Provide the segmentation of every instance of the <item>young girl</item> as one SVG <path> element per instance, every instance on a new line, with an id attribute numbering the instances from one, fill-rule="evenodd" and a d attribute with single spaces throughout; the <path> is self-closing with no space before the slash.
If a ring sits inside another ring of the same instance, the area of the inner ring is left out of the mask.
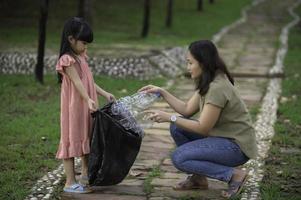
<path id="1" fill-rule="evenodd" d="M 172 156 L 172 160 L 175 167 L 184 172 L 193 174 L 173 188 L 177 190 L 198 189 L 208 189 L 207 177 L 209 177 L 227 182 L 229 186 L 228 190 L 222 192 L 223 197 L 229 198 L 239 193 L 243 185 L 247 178 L 247 172 L 235 167 L 245 163 L 251 158 L 256 158 L 257 149 L 255 135 L 248 112 L 244 103 L 239 96 L 237 91 L 234 86 L 234 81 L 219 55 L 215 45 L 210 41 L 206 40 L 202 40 L 191 43 L 187 57 L 187 69 L 196 84 L 196 90 L 194 94 L 188 102 L 184 102 L 175 97 L 165 90 L 161 88 L 151 85 L 143 87 L 140 91 L 151 92 L 159 92 L 171 107 L 178 113 L 185 117 L 178 117 L 162 111 L 150 110 L 150 118 L 157 122 L 171 122 L 170 131 L 177 147 Z M 200 116 L 198 120 L 187 119 L 198 112 L 200 110 Z"/>
<path id="2" fill-rule="evenodd" d="M 115 99 L 113 95 L 103 90 L 94 82 L 92 74 L 88 66 L 86 53 L 87 47 L 87 43 L 91 43 L 93 40 L 93 34 L 91 29 L 87 23 L 80 18 L 74 17 L 66 22 L 63 29 L 61 45 L 59 58 L 56 67 L 61 85 L 61 139 L 56 157 L 59 159 L 63 159 L 63 163 L 66 175 L 66 181 L 64 189 L 65 192 L 84 193 L 88 193 L 92 191 L 81 184 L 76 182 L 74 168 L 74 157 L 81 157 L 82 168 L 81 171 L 81 180 L 87 180 L 87 173 L 88 169 L 87 162 L 88 161 L 87 156 L 90 151 L 90 141 L 92 120 L 90 113 L 97 110 L 98 106 L 98 102 L 97 95 L 104 96 L 109 102 Z"/>

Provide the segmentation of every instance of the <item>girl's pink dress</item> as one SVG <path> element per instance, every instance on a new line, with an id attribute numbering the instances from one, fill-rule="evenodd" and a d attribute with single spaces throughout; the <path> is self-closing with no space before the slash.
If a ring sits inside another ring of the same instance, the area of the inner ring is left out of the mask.
<path id="1" fill-rule="evenodd" d="M 65 69 L 73 65 L 78 73 L 83 85 L 88 93 L 89 97 L 95 101 L 97 106 L 98 104 L 97 95 L 93 77 L 91 72 L 86 61 L 86 56 L 82 55 L 77 57 L 76 61 L 71 55 L 65 54 L 60 57 L 56 66 L 56 70 L 61 73 L 63 77 L 61 87 L 61 137 L 59 147 L 56 156 L 59 159 L 63 159 L 82 156 L 90 153 L 90 141 L 92 125 L 92 118 L 88 106 L 87 102 L 82 98 L 80 94 L 71 80 L 65 72 Z"/>

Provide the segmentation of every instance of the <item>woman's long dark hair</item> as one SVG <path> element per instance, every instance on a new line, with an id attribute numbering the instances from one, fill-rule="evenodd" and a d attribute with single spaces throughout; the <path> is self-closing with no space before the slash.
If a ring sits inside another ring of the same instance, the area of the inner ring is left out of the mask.
<path id="1" fill-rule="evenodd" d="M 70 45 L 70 43 L 68 39 L 69 36 L 72 36 L 74 39 L 84 41 L 90 44 L 93 40 L 93 34 L 92 30 L 88 24 L 89 23 L 85 22 L 82 18 L 74 17 L 73 17 L 68 20 L 65 23 L 62 34 L 59 58 L 63 55 L 65 54 L 69 54 L 74 57 L 74 53 Z M 58 82 L 61 83 L 62 81 L 62 76 L 59 72 L 58 75 Z"/>
<path id="2" fill-rule="evenodd" d="M 202 73 L 200 77 L 196 80 L 196 89 L 199 90 L 199 95 L 203 96 L 207 93 L 210 84 L 214 79 L 217 71 L 220 71 L 226 74 L 230 82 L 234 85 L 234 80 L 230 74 L 225 64 L 219 55 L 216 47 L 211 41 L 207 40 L 202 40 L 193 42 L 189 45 L 189 51 L 193 57 L 193 58 L 197 60 L 202 67 Z"/>

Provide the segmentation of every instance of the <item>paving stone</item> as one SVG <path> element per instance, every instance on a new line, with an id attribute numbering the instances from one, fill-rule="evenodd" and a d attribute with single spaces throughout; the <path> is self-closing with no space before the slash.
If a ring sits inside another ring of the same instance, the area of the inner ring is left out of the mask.
<path id="1" fill-rule="evenodd" d="M 160 161 L 158 160 L 136 160 L 134 164 L 136 166 L 142 166 L 146 168 L 153 168 L 153 166 L 155 166 L 159 165 Z"/>
<path id="2" fill-rule="evenodd" d="M 240 66 L 241 67 L 236 67 L 236 68 L 230 71 L 234 74 L 244 74 L 248 76 L 267 76 L 270 69 L 270 68 L 263 65 L 260 67 L 257 65 L 253 63 L 246 63 Z M 262 64 L 261 62 L 260 64 Z"/>
<path id="3" fill-rule="evenodd" d="M 169 129 L 169 125 L 170 127 L 169 123 L 154 123 L 153 128 L 154 129 Z"/>
<path id="4" fill-rule="evenodd" d="M 155 147 L 162 148 L 171 149 L 175 146 L 173 144 L 160 142 L 143 142 L 141 143 L 145 146 L 149 146 L 153 147 L 157 148 Z"/>
<path id="5" fill-rule="evenodd" d="M 131 168 L 129 173 L 126 178 L 131 179 L 143 180 L 146 179 L 147 175 L 148 175 L 149 171 L 148 169 L 137 169 L 136 167 L 136 170 L 134 164 Z"/>
<path id="6" fill-rule="evenodd" d="M 155 128 L 150 129 L 146 129 L 145 132 L 147 134 L 155 135 L 159 135 L 170 136 L 169 128 L 169 126 L 167 130 L 167 128 L 165 129 L 153 129 Z"/>
<path id="7" fill-rule="evenodd" d="M 156 148 L 152 146 L 146 146 L 142 145 L 141 149 L 140 147 L 140 152 L 153 153 L 162 153 L 166 154 L 171 150 L 164 148 L 160 148 L 158 147 Z"/>
<path id="8" fill-rule="evenodd" d="M 264 47 L 259 47 L 255 44 L 246 44 L 245 50 L 245 54 L 249 55 L 254 53 L 261 54 L 261 55 L 265 53 L 266 53 L 266 48 Z"/>
<path id="9" fill-rule="evenodd" d="M 172 165 L 172 162 L 170 158 L 165 158 L 167 159 L 164 159 L 162 164 L 165 165 Z"/>
<path id="10" fill-rule="evenodd" d="M 147 198 L 143 196 L 124 195 L 118 194 L 106 194 L 95 192 L 91 194 L 69 194 L 63 193 L 61 199 L 64 200 L 101 200 L 99 199 L 108 200 L 147 200 Z"/>
<path id="11" fill-rule="evenodd" d="M 100 187 L 102 186 L 92 187 L 92 188 L 95 194 L 96 193 L 113 194 L 119 194 L 136 195 L 145 195 L 145 193 L 142 186 L 133 186 L 117 185 L 113 185 L 115 186 L 110 186 Z"/>
<path id="12" fill-rule="evenodd" d="M 135 164 L 130 168 L 136 171 L 147 171 L 148 172 L 151 168 L 152 170 L 152 166 L 150 166 L 136 165 Z"/>
<path id="13" fill-rule="evenodd" d="M 163 175 L 159 178 L 154 178 L 151 183 L 152 185 L 160 187 L 160 186 L 165 187 L 171 187 L 180 182 L 184 180 L 185 180 L 188 175 L 183 173 L 165 173 L 163 177 Z M 226 189 L 227 187 L 227 183 L 212 179 L 208 179 L 209 188 L 213 190 L 219 190 Z M 170 176 L 169 178 L 165 178 L 167 177 L 166 174 Z"/>
<path id="14" fill-rule="evenodd" d="M 208 178 L 209 189 L 212 190 L 224 190 L 228 188 L 227 184 L 226 182 L 218 181 L 220 180 L 212 179 Z"/>
<path id="15" fill-rule="evenodd" d="M 138 180 L 133 178 L 131 179 L 126 179 L 122 181 L 119 185 L 132 186 L 143 186 L 144 181 L 140 180 Z"/>
<path id="16" fill-rule="evenodd" d="M 166 187 L 171 187 L 175 185 L 175 180 L 173 179 L 157 178 L 154 178 L 151 183 L 151 185 L 157 186 L 161 187 L 159 186 Z"/>
<path id="17" fill-rule="evenodd" d="M 153 135 L 149 135 L 149 137 L 154 139 L 158 141 L 162 141 L 162 142 L 174 144 L 174 142 L 171 136 L 163 136 Z"/>
<path id="18" fill-rule="evenodd" d="M 256 58 L 246 57 L 245 58 L 241 58 L 238 60 L 238 64 L 241 66 L 247 66 L 245 65 L 250 66 L 250 65 L 253 66 L 266 66 L 271 67 L 274 62 L 274 61 L 273 57 L 260 57 Z"/>
<path id="19" fill-rule="evenodd" d="M 172 144 L 174 144 L 174 143 L 173 139 L 169 136 L 160 136 L 156 135 L 146 134 L 144 138 L 143 139 L 144 142 L 158 142 L 156 141 L 160 142 Z"/>
<path id="20" fill-rule="evenodd" d="M 173 198 L 190 197 L 197 197 L 199 195 L 199 191 L 176 191 L 174 190 L 170 187 L 163 187 L 159 186 L 161 187 L 154 187 L 153 191 L 150 195 L 150 197 L 160 197 L 164 196 L 165 197 L 169 197 L 175 199 Z"/>
<path id="21" fill-rule="evenodd" d="M 262 95 L 263 94 L 254 93 L 256 94 L 244 93 L 246 94 L 241 94 L 241 97 L 245 102 L 248 106 L 256 105 L 261 101 Z"/>
<path id="22" fill-rule="evenodd" d="M 165 158 L 167 155 L 168 157 L 168 153 L 154 153 L 140 152 L 138 156 L 137 155 L 137 160 L 161 160 Z"/>
<path id="23" fill-rule="evenodd" d="M 166 173 L 162 173 L 162 176 L 161 174 L 160 178 L 165 179 L 173 179 L 184 180 L 186 179 L 188 175 L 184 173 L 178 173 L 164 172 Z"/>
<path id="24" fill-rule="evenodd" d="M 220 190 L 212 190 L 214 189 L 206 190 L 199 190 L 181 191 L 176 191 L 174 190 L 170 187 L 154 187 L 154 192 L 149 196 L 154 197 L 169 197 L 173 199 L 186 198 L 190 198 L 204 200 L 218 199 L 222 200 L 222 198 L 220 196 Z"/>
<path id="25" fill-rule="evenodd" d="M 160 168 L 160 170 L 164 172 L 179 173 L 180 171 L 176 169 L 173 165 L 162 165 Z"/>
<path id="26" fill-rule="evenodd" d="M 166 197 L 150 197 L 149 200 L 172 200 L 172 198 Z"/>

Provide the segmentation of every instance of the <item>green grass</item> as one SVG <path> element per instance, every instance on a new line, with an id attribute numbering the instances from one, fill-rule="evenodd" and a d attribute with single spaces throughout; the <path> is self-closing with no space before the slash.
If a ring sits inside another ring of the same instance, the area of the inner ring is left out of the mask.
<path id="1" fill-rule="evenodd" d="M 35 82 L 33 78 L 26 75 L 0 75 L 0 95 L 1 99 L 0 104 L 1 119 L 0 128 L 1 135 L 0 146 L 0 199 L 12 200 L 13 199 L 24 199 L 32 185 L 35 181 L 48 171 L 52 170 L 58 165 L 58 161 L 54 159 L 60 137 L 59 128 L 60 96 L 60 89 L 56 82 L 55 76 L 45 76 L 45 85 L 40 85 Z M 164 85 L 166 80 L 159 78 L 148 81 L 144 81 L 127 79 L 115 79 L 104 77 L 96 77 L 95 80 L 100 86 L 114 94 L 117 98 L 123 96 L 134 93 L 141 87 L 150 83 L 160 85 Z M 124 88 L 128 89 L 125 93 L 121 92 Z M 104 99 L 101 104 L 105 104 Z M 43 136 L 47 140 L 42 140 Z"/>
<path id="2" fill-rule="evenodd" d="M 212 35 L 220 30 L 224 25 L 229 24 L 240 17 L 241 8 L 252 2 L 249 0 L 236 0 L 218 1 L 214 4 L 210 5 L 208 1 L 204 1 L 204 12 L 196 12 L 196 0 L 174 1 L 174 12 L 173 25 L 171 29 L 166 28 L 164 24 L 165 20 L 166 1 L 158 0 L 152 0 L 152 6 L 149 38 L 143 39 L 140 38 L 142 19 L 143 1 L 131 0 L 100 0 L 98 1 L 92 1 L 93 5 L 92 13 L 93 19 L 93 27 L 95 39 L 90 49 L 94 54 L 103 54 L 105 50 L 111 49 L 115 50 L 132 49 L 138 52 L 145 50 L 163 48 L 170 46 L 187 45 L 192 41 L 205 38 L 210 39 Z M 28 50 L 35 52 L 37 48 L 39 5 L 36 1 L 32 0 L 24 2 L 19 0 L 13 1 L 5 0 L 4 6 L 0 7 L 0 22 L 5 25 L 0 30 L 0 51 L 15 50 L 15 49 Z M 47 50 L 56 53 L 58 52 L 62 27 L 65 20 L 70 17 L 76 15 L 77 11 L 77 1 L 51 1 L 49 7 L 49 17 L 47 29 L 47 42 L 46 46 Z M 14 12 L 11 12 L 11 7 L 14 7 Z"/>
<path id="3" fill-rule="evenodd" d="M 272 144 L 268 158 L 266 160 L 266 169 L 261 188 L 262 199 L 267 200 L 295 200 L 300 199 L 301 187 L 300 189 L 301 169 L 301 143 L 300 139 L 301 131 L 301 85 L 300 81 L 301 71 L 300 65 L 301 59 L 301 24 L 293 28 L 289 36 L 289 50 L 285 59 L 285 78 L 282 83 L 282 96 L 288 98 L 287 102 L 280 104 L 278 111 L 278 119 L 275 128 L 276 133 L 272 141 Z M 297 10 L 298 14 L 301 15 L 301 6 Z M 286 152 L 283 150 L 290 150 L 294 152 Z"/>
<path id="4" fill-rule="evenodd" d="M 259 114 L 260 110 L 260 105 L 253 105 L 249 108 L 249 112 L 252 119 L 253 123 L 255 123 L 257 115 Z"/>
<path id="5" fill-rule="evenodd" d="M 143 184 L 144 188 L 143 189 L 146 194 L 148 194 L 152 193 L 153 189 L 153 185 L 151 185 L 152 180 L 157 177 L 160 177 L 161 173 L 160 168 L 159 166 L 153 166 L 152 170 L 149 172 L 145 180 L 144 181 L 144 186 Z"/>

